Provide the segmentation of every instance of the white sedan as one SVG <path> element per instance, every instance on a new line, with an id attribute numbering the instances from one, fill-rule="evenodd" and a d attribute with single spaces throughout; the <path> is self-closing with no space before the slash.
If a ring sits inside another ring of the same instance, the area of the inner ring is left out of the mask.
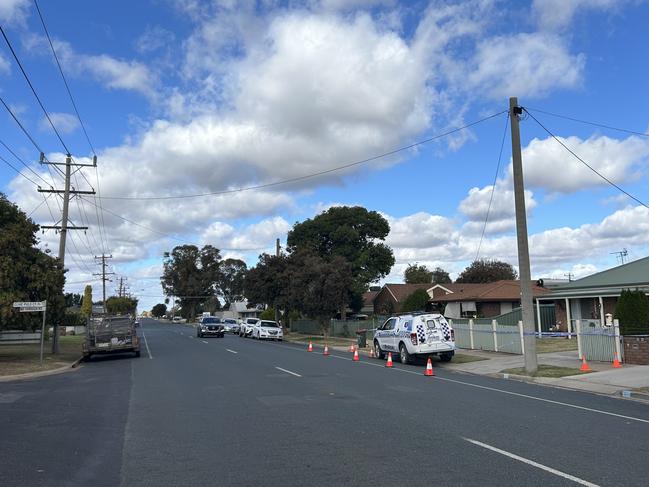
<path id="1" fill-rule="evenodd" d="M 262 320 L 255 324 L 252 334 L 253 337 L 259 339 L 270 339 L 282 341 L 283 339 L 283 333 L 282 329 L 277 322 L 268 320 Z"/>

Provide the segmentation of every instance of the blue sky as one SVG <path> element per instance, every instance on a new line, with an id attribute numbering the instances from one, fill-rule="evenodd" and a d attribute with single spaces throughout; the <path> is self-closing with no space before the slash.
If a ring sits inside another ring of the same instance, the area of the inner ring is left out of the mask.
<path id="1" fill-rule="evenodd" d="M 295 183 L 217 196 L 164 200 L 111 199 L 186 195 L 240 188 L 304 176 L 390 151 L 505 110 L 511 95 L 584 160 L 641 201 L 649 202 L 647 176 L 649 138 L 550 116 L 535 109 L 644 133 L 649 130 L 649 69 L 642 53 L 648 42 L 649 2 L 637 0 L 434 1 L 318 0 L 299 2 L 256 2 L 172 0 L 94 2 L 38 2 L 99 161 L 98 173 L 105 215 L 100 229 L 92 202 L 73 202 L 71 212 L 76 224 L 89 223 L 90 232 L 74 234 L 68 246 L 68 291 L 77 291 L 90 281 L 98 268 L 92 257 L 104 251 L 113 255 L 112 270 L 125 277 L 145 309 L 161 299 L 158 281 L 163 253 L 181 242 L 210 243 L 254 266 L 258 253 L 272 250 L 276 236 L 284 240 L 291 225 L 336 204 L 358 204 L 385 214 L 393 228 L 388 239 L 398 261 L 387 281 L 399 282 L 408 263 L 442 266 L 456 276 L 476 255 L 492 190 L 494 199 L 479 256 L 516 262 L 510 166 L 511 142 L 507 131 L 497 183 L 492 189 L 506 118 L 503 114 L 457 133 L 383 159 Z M 647 256 L 648 210 L 586 170 L 529 116 L 521 121 L 533 275 L 539 277 L 581 276 L 616 265 L 615 252 L 626 248 L 631 259 Z M 82 162 L 92 155 L 58 73 L 32 0 L 0 0 L 0 22 L 74 158 Z M 5 43 L 0 49 L 0 93 L 51 161 L 61 159 L 63 149 L 47 123 Z M 0 162 L 0 189 L 41 224 L 51 224 L 52 217 L 34 185 Z M 5 111 L 0 116 L 0 139 L 47 181 L 52 177 L 38 162 L 38 153 Z M 41 246 L 58 252 L 58 238 L 52 231 L 41 234 Z M 9 152 L 0 146 L 0 156 L 22 168 Z M 47 202 L 56 218 L 58 204 L 53 196 Z M 85 169 L 88 180 L 96 187 L 95 171 Z M 115 214 L 160 232 L 127 223 Z"/>

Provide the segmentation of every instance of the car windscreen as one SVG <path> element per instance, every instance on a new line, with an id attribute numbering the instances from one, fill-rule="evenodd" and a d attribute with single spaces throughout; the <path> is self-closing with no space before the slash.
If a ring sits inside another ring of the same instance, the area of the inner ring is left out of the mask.
<path id="1" fill-rule="evenodd" d="M 246 323 L 249 324 L 255 324 L 260 320 L 254 319 L 248 319 Z"/>
<path id="2" fill-rule="evenodd" d="M 269 321 L 262 321 L 260 325 L 260 326 L 270 328 L 278 328 L 278 327 L 277 323 Z"/>
<path id="3" fill-rule="evenodd" d="M 220 323 L 220 320 L 217 318 L 203 318 L 202 323 L 205 324 L 216 324 Z"/>

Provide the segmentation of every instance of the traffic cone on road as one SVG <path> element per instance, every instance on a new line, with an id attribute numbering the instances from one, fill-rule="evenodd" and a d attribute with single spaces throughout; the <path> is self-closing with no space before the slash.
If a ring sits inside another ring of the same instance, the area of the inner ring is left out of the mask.
<path id="1" fill-rule="evenodd" d="M 622 366 L 618 358 L 616 350 L 614 353 L 613 368 L 621 368 Z"/>
<path id="2" fill-rule="evenodd" d="M 593 371 L 591 370 L 586 360 L 585 356 L 583 356 L 582 359 L 582 364 L 580 368 L 580 371 L 585 372 Z"/>
<path id="3" fill-rule="evenodd" d="M 311 340 L 308 345 L 308 350 L 306 351 L 311 352 L 313 351 L 313 346 Z"/>
<path id="4" fill-rule="evenodd" d="M 429 357 L 428 359 L 426 368 L 424 376 L 434 376 L 434 370 L 433 370 L 431 358 Z"/>
<path id="5" fill-rule="evenodd" d="M 351 353 L 355 352 L 354 351 L 354 346 L 352 345 L 351 344 L 348 351 Z"/>
<path id="6" fill-rule="evenodd" d="M 359 354 L 357 349 L 355 349 L 353 359 L 353 361 L 359 361 Z"/>
<path id="7" fill-rule="evenodd" d="M 390 368 L 393 367 L 393 362 L 391 352 L 388 352 L 388 356 L 387 361 L 385 366 Z"/>
<path id="8" fill-rule="evenodd" d="M 329 354 L 329 350 L 327 345 L 325 345 L 323 353 L 324 356 L 328 356 Z"/>

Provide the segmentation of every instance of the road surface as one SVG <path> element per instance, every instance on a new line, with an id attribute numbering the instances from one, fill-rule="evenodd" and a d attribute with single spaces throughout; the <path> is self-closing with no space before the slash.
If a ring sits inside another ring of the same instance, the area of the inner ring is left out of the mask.
<path id="1" fill-rule="evenodd" d="M 13 486 L 231 486 L 321 486 L 372 485 L 552 486 L 556 485 L 645 486 L 649 484 L 649 407 L 642 403 L 528 384 L 450 372 L 435 362 L 435 378 L 423 377 L 424 366 L 396 366 L 387 370 L 381 360 L 363 358 L 356 364 L 348 353 L 334 352 L 328 357 L 293 344 L 251 340 L 228 335 L 224 338 L 196 338 L 194 328 L 142 319 L 141 336 L 146 339 L 140 359 L 124 357 L 97 358 L 75 372 L 0 385 L 0 485 Z"/>

